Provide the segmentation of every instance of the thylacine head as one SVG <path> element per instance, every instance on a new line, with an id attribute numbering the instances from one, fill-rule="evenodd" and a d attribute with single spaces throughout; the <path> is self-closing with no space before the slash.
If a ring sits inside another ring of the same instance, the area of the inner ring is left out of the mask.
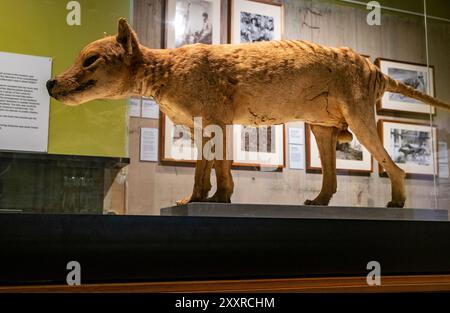
<path id="1" fill-rule="evenodd" d="M 47 88 L 50 95 L 56 99 L 68 105 L 76 105 L 97 99 L 116 99 L 128 97 L 136 82 L 135 78 L 138 68 L 143 64 L 143 54 L 136 35 L 129 25 L 126 20 L 122 18 L 118 24 L 118 32 L 117 36 L 109 36 L 91 43 L 84 48 L 80 53 L 75 62 L 68 70 L 52 79 L 47 82 Z"/>

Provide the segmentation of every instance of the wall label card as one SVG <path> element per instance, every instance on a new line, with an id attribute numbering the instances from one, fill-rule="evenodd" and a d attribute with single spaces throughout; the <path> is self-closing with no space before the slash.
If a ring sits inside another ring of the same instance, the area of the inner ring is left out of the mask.
<path id="1" fill-rule="evenodd" d="M 141 128 L 140 139 L 140 161 L 150 161 L 154 162 L 158 161 L 158 128 Z"/>
<path id="2" fill-rule="evenodd" d="M 289 127 L 288 130 L 289 139 L 289 144 L 293 144 L 304 145 L 305 143 L 305 133 L 304 128 L 296 127 Z"/>
<path id="3" fill-rule="evenodd" d="M 155 119 L 159 119 L 159 107 L 157 103 L 152 99 L 142 97 L 142 117 L 144 118 Z"/>
<path id="4" fill-rule="evenodd" d="M 132 117 L 140 117 L 141 115 L 141 98 L 137 98 L 131 97 L 133 98 L 129 98 L 128 103 L 128 108 L 129 116 Z"/>
<path id="5" fill-rule="evenodd" d="M 443 141 L 439 141 L 438 144 L 438 165 L 439 171 L 438 169 L 439 177 L 442 178 L 449 178 L 449 165 L 448 153 L 448 149 L 447 142 Z"/>
<path id="6" fill-rule="evenodd" d="M 46 82 L 51 78 L 52 62 L 52 58 L 16 54 L 0 52 L 0 150 L 24 151 L 29 152 L 47 152 L 48 146 L 49 115 L 50 103 L 50 97 L 46 88 Z"/>
<path id="7" fill-rule="evenodd" d="M 304 145 L 296 145 L 290 144 L 289 147 L 289 157 L 290 169 L 304 169 L 305 167 L 305 150 Z"/>

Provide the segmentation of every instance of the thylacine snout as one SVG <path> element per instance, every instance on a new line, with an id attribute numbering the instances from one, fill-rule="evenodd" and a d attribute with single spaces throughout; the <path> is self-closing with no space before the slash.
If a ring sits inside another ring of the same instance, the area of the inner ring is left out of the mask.
<path id="1" fill-rule="evenodd" d="M 51 79 L 47 81 L 46 86 L 46 87 L 48 91 L 50 96 L 54 96 L 52 94 L 52 90 L 56 83 L 56 80 L 55 79 Z"/>
<path id="2" fill-rule="evenodd" d="M 76 96 L 77 93 L 81 93 L 86 91 L 96 85 L 96 81 L 94 80 L 87 80 L 86 82 L 80 83 L 76 83 L 77 87 L 71 88 L 66 90 L 62 90 L 58 92 L 54 92 L 54 88 L 57 83 L 57 79 L 50 79 L 46 84 L 47 89 L 50 95 L 56 99 L 61 100 L 66 100 L 66 104 L 70 104 L 70 98 Z"/>

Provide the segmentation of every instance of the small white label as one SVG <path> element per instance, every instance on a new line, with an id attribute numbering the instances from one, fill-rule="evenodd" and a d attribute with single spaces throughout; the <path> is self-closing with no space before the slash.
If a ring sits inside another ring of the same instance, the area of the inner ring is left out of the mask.
<path id="1" fill-rule="evenodd" d="M 128 108 L 129 116 L 132 117 L 140 117 L 141 115 L 141 98 L 130 98 L 128 101 Z"/>
<path id="2" fill-rule="evenodd" d="M 289 140 L 289 144 L 293 144 L 304 145 L 305 141 L 305 133 L 304 128 L 300 128 L 290 127 L 288 129 Z"/>
<path id="3" fill-rule="evenodd" d="M 304 149 L 304 145 L 294 145 L 290 144 L 289 147 L 289 153 L 290 169 L 304 169 L 305 167 L 305 157 L 304 159 L 305 154 Z"/>
<path id="4" fill-rule="evenodd" d="M 146 98 L 142 98 L 142 117 L 144 118 L 155 119 L 159 119 L 159 108 L 158 104 L 154 100 Z"/>
<path id="5" fill-rule="evenodd" d="M 140 161 L 150 161 L 154 162 L 158 161 L 158 128 L 141 128 L 140 153 Z"/>

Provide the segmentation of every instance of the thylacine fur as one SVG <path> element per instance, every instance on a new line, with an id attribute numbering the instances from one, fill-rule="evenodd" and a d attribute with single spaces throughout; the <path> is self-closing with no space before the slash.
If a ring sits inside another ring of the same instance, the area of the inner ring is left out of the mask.
<path id="1" fill-rule="evenodd" d="M 366 58 L 347 48 L 330 48 L 303 41 L 286 40 L 236 45 L 206 45 L 200 44 L 185 46 L 175 49 L 150 49 L 140 45 L 134 32 L 125 20 L 120 19 L 118 36 L 105 38 L 92 43 L 82 50 L 74 65 L 67 71 L 48 82 L 49 94 L 65 103 L 75 105 L 99 98 L 115 99 L 136 96 L 155 97 L 163 111 L 176 123 L 193 128 L 193 117 L 202 117 L 204 126 L 214 124 L 224 128 L 232 124 L 255 125 L 270 125 L 299 120 L 309 123 L 317 141 L 324 174 L 321 193 L 313 200 L 307 200 L 305 204 L 327 205 L 337 188 L 336 175 L 336 142 L 352 140 L 346 128 L 350 127 L 358 139 L 380 163 L 388 173 L 392 187 L 392 199 L 388 206 L 403 207 L 405 200 L 404 180 L 405 174 L 390 158 L 378 137 L 375 121 L 374 105 L 385 91 L 398 92 L 443 109 L 450 109 L 450 105 L 424 94 L 388 77 Z M 222 159 L 211 161 L 205 159 L 197 160 L 193 193 L 177 203 L 182 204 L 194 201 L 206 201 L 229 202 L 234 189 L 231 173 L 231 160 L 225 160 L 226 150 Z M 211 188 L 210 173 L 214 166 L 217 179 L 217 191 L 212 197 L 207 198 Z"/>

